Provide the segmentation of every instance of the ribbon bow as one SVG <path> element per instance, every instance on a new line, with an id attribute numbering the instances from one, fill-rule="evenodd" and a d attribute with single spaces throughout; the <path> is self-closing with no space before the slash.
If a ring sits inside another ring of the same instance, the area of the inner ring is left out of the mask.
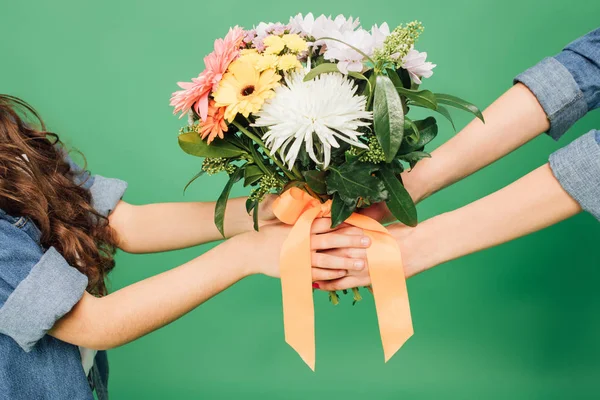
<path id="1" fill-rule="evenodd" d="M 292 187 L 281 195 L 274 203 L 273 210 L 278 219 L 287 224 L 294 225 L 282 248 L 280 266 L 282 289 L 285 340 L 300 356 L 314 372 L 316 359 L 315 344 L 314 309 L 312 287 L 310 232 L 313 221 L 317 218 L 330 216 L 331 202 L 322 203 L 297 187 Z M 400 251 L 395 240 L 383 226 L 376 221 L 366 216 L 354 213 L 344 222 L 363 229 L 365 234 L 370 237 L 372 244 L 367 250 L 367 256 L 381 338 L 386 363 L 413 334 L 413 330 L 405 278 Z"/>

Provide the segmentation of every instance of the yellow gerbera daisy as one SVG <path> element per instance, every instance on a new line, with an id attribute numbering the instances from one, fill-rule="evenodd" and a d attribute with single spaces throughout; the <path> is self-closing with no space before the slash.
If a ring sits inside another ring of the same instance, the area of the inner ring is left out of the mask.
<path id="1" fill-rule="evenodd" d="M 304 51 L 308 49 L 308 45 L 306 41 L 296 34 L 287 34 L 282 37 L 282 39 L 286 46 L 289 50 L 295 53 L 299 53 Z"/>
<path id="2" fill-rule="evenodd" d="M 260 110 L 266 99 L 274 97 L 274 93 L 273 89 L 279 85 L 280 75 L 276 73 L 275 69 L 268 69 L 261 73 L 250 63 L 246 62 L 242 59 L 238 59 L 230 65 L 228 72 L 224 75 L 217 90 L 213 96 L 216 102 L 216 107 L 226 107 L 225 114 L 225 119 L 231 123 L 239 112 L 246 117 Z"/>

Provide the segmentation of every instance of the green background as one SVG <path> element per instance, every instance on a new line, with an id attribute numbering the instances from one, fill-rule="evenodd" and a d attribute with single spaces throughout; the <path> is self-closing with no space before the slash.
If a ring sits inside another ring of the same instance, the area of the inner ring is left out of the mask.
<path id="1" fill-rule="evenodd" d="M 317 371 L 313 374 L 284 342 L 279 281 L 263 277 L 251 277 L 171 325 L 126 346 L 110 351 L 112 399 L 323 399 L 346 398 L 398 399 L 584 399 L 600 397 L 600 255 L 598 251 L 600 226 L 590 215 L 582 214 L 556 226 L 496 248 L 452 262 L 411 279 L 408 285 L 416 334 L 388 364 L 384 364 L 371 297 L 352 308 L 350 298 L 334 309 L 323 292 L 316 295 L 317 341 Z M 299 11 L 360 16 L 365 26 L 386 21 L 392 26 L 419 18 L 427 28 L 418 45 L 438 66 L 423 87 L 461 96 L 485 107 L 510 86 L 513 77 L 576 38 L 597 27 L 600 2 L 591 0 L 565 1 L 384 0 L 363 2 L 349 0 L 261 1 L 27 1 L 1 0 L 0 91 L 23 97 L 39 109 L 53 131 L 58 132 L 68 144 L 84 151 L 93 172 L 123 179 L 130 184 L 125 200 L 134 203 L 203 200 L 216 200 L 223 178 L 204 178 L 182 196 L 183 185 L 200 167 L 200 160 L 184 154 L 177 146 L 177 132 L 182 122 L 172 115 L 168 102 L 177 81 L 189 79 L 201 72 L 203 56 L 211 50 L 212 41 L 236 24 L 248 27 L 262 20 L 283 21 Z M 421 219 L 456 208 L 501 188 L 545 162 L 550 153 L 591 129 L 600 127 L 600 114 L 593 114 L 578 123 L 558 144 L 543 136 L 479 173 L 430 198 L 418 207 Z M 152 255 L 118 254 L 117 267 L 111 277 L 113 290 L 179 265 L 209 249 L 208 245 L 183 251 Z M 454 135 L 448 123 L 440 120 L 441 132 L 435 147 Z M 456 113 L 460 128 L 468 122 L 469 116 Z"/>

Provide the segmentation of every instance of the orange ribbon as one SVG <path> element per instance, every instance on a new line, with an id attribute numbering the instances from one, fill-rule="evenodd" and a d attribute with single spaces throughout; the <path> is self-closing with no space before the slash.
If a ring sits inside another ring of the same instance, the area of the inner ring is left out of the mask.
<path id="1" fill-rule="evenodd" d="M 285 340 L 300 356 L 314 372 L 316 355 L 315 344 L 314 309 L 312 287 L 310 233 L 313 221 L 317 218 L 330 216 L 331 202 L 322 203 L 299 188 L 293 187 L 282 194 L 274 203 L 273 210 L 278 219 L 287 224 L 294 225 L 282 248 L 280 266 L 282 289 Z M 386 363 L 412 335 L 413 330 L 408 297 L 400 250 L 395 240 L 383 226 L 376 221 L 366 216 L 354 213 L 344 222 L 363 229 L 365 234 L 371 238 L 371 245 L 367 250 L 369 268 L 385 359 Z"/>

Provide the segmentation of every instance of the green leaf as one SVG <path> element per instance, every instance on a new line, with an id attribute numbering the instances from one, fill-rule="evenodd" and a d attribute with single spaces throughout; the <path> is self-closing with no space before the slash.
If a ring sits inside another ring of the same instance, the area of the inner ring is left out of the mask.
<path id="1" fill-rule="evenodd" d="M 368 93 L 363 93 L 363 95 L 367 96 L 371 93 L 373 89 L 370 81 L 366 76 L 360 73 L 356 72 L 349 71 L 348 74 L 349 76 L 359 80 L 367 81 L 366 82 L 368 86 Z"/>
<path id="2" fill-rule="evenodd" d="M 254 208 L 257 204 L 257 202 L 248 198 L 246 201 L 245 205 L 247 213 L 250 214 Z"/>
<path id="3" fill-rule="evenodd" d="M 183 151 L 191 155 L 202 157 L 216 158 L 220 157 L 225 158 L 236 158 L 246 153 L 242 150 L 226 140 L 215 140 L 209 146 L 205 140 L 202 140 L 196 132 L 189 132 L 179 135 L 178 139 L 179 144 Z"/>
<path id="4" fill-rule="evenodd" d="M 400 147 L 403 138 L 404 130 L 404 115 L 402 106 L 402 102 L 394 85 L 388 76 L 382 75 L 377 75 L 376 82 L 373 111 L 374 113 L 374 127 L 376 136 L 383 150 L 386 157 L 386 162 L 391 162 Z"/>
<path id="5" fill-rule="evenodd" d="M 433 110 L 437 110 L 438 102 L 435 95 L 431 91 L 427 90 L 418 90 L 406 89 L 403 87 L 396 87 L 396 89 L 400 95 L 404 96 L 409 99 L 414 103 Z"/>
<path id="6" fill-rule="evenodd" d="M 482 114 L 478 107 L 473 104 L 466 101 L 458 97 L 452 95 L 444 94 L 435 94 L 436 97 L 439 103 L 443 104 L 472 113 L 483 122 L 485 122 Z"/>
<path id="7" fill-rule="evenodd" d="M 419 130 L 417 126 L 412 120 L 407 117 L 405 117 L 405 122 L 404 126 L 405 130 L 405 142 L 402 144 L 405 145 L 408 141 L 406 140 L 410 137 L 413 141 L 410 143 L 413 144 L 417 143 L 420 137 L 420 134 Z M 407 134 L 407 132 L 411 132 L 412 130 L 413 134 Z M 401 148 L 402 150 L 402 145 Z"/>
<path id="8" fill-rule="evenodd" d="M 253 184 L 260 180 L 261 178 L 264 174 L 263 172 L 257 165 L 253 164 L 248 164 L 244 169 L 244 185 L 245 187 Z"/>
<path id="9" fill-rule="evenodd" d="M 338 194 L 334 194 L 331 206 L 331 215 L 332 223 L 331 228 L 335 228 L 341 224 L 353 213 L 356 208 L 356 201 L 352 204 L 348 204 L 342 200 L 342 199 Z"/>
<path id="10" fill-rule="evenodd" d="M 402 85 L 402 87 L 409 89 L 411 88 L 412 82 L 410 78 L 409 74 L 407 70 L 403 68 L 400 68 L 396 70 L 396 71 L 401 81 Z"/>
<path id="11" fill-rule="evenodd" d="M 185 193 L 187 189 L 194 181 L 206 173 L 204 172 L 206 171 L 202 170 L 195 175 L 191 179 L 186 185 L 183 191 L 185 195 Z"/>
<path id="12" fill-rule="evenodd" d="M 424 158 L 431 158 L 431 154 L 428 153 L 423 151 L 414 151 L 412 152 L 398 157 L 398 159 L 408 162 L 412 170 L 417 163 L 419 161 Z"/>
<path id="13" fill-rule="evenodd" d="M 391 168 L 387 164 L 379 170 L 378 174 L 381 178 L 388 192 L 388 199 L 386 203 L 391 213 L 401 222 L 409 226 L 416 226 L 418 222 L 416 207 L 411 197 L 399 180 L 397 176 Z"/>
<path id="14" fill-rule="evenodd" d="M 217 228 L 223 237 L 225 237 L 224 232 L 224 220 L 226 208 L 231 189 L 235 183 L 239 181 L 243 174 L 243 169 L 238 167 L 230 177 L 216 203 L 214 221 Z"/>
<path id="15" fill-rule="evenodd" d="M 256 202 L 256 204 L 254 208 L 253 217 L 254 230 L 258 232 L 259 230 L 259 223 L 258 225 L 259 217 L 259 209 L 258 202 Z"/>
<path id="16" fill-rule="evenodd" d="M 338 68 L 337 64 L 331 63 L 323 63 L 311 69 L 306 75 L 304 79 L 305 82 L 313 79 L 317 76 L 321 74 L 326 73 L 336 72 L 341 73 Z"/>
<path id="17" fill-rule="evenodd" d="M 423 120 L 414 121 L 415 126 L 419 131 L 419 137 L 418 141 L 414 143 L 410 143 L 406 141 L 402 143 L 402 145 L 398 153 L 400 155 L 408 154 L 409 153 L 422 148 L 433 140 L 437 136 L 438 132 L 438 128 L 437 123 L 434 117 L 429 117 Z"/>
<path id="18" fill-rule="evenodd" d="M 452 117 L 449 111 L 446 107 L 439 104 L 437 110 L 434 110 L 446 118 L 451 124 L 455 132 L 456 132 L 456 128 Z M 415 106 L 421 107 L 424 108 L 428 108 L 421 105 L 415 104 Z"/>
<path id="19" fill-rule="evenodd" d="M 355 162 L 357 163 L 345 163 L 338 167 L 330 167 L 330 172 L 326 180 L 327 186 L 327 193 L 331 195 L 337 193 L 347 205 L 355 204 L 358 198 L 370 199 L 374 202 L 385 200 L 386 193 L 385 188 L 380 180 L 371 174 L 380 167 L 376 165 L 367 163 Z"/>
<path id="20" fill-rule="evenodd" d="M 324 194 L 327 190 L 325 177 L 326 178 L 327 171 L 310 170 L 302 172 L 302 173 L 309 187 L 315 192 L 319 194 Z"/>

